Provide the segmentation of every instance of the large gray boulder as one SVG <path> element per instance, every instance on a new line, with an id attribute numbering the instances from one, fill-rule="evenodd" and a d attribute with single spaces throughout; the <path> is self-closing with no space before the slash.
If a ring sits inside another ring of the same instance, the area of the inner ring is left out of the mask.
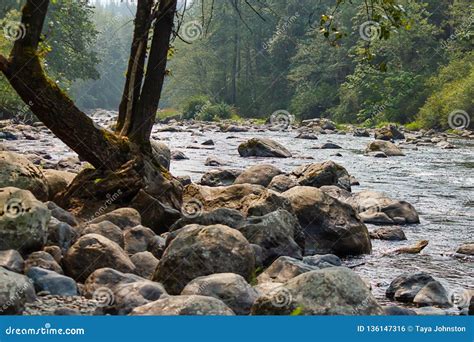
<path id="1" fill-rule="evenodd" d="M 25 276 L 7 270 L 0 266 L 0 315 L 12 315 L 21 314 L 24 309 L 26 303 L 34 301 L 36 297 L 33 282 Z"/>
<path id="2" fill-rule="evenodd" d="M 236 315 L 248 315 L 253 304 L 258 296 L 258 292 L 250 286 L 242 276 L 231 273 L 221 273 L 197 278 L 188 283 L 181 293 L 181 295 L 197 295 L 213 297 L 220 300 L 233 310 Z"/>
<path id="3" fill-rule="evenodd" d="M 295 313 L 302 315 L 383 315 L 383 309 L 377 302 L 362 279 L 355 273 L 346 267 L 332 267 L 304 273 L 290 280 L 279 287 L 259 297 L 252 308 L 252 315 L 288 315 Z"/>
<path id="4" fill-rule="evenodd" d="M 111 212 L 104 214 L 89 221 L 88 224 L 95 224 L 100 223 L 104 221 L 108 221 L 114 224 L 123 230 L 137 226 L 142 224 L 141 219 L 140 213 L 136 209 L 132 208 L 120 208 Z"/>
<path id="5" fill-rule="evenodd" d="M 223 225 L 214 225 L 212 226 L 196 226 L 189 229 L 184 228 L 171 242 L 166 249 L 156 270 L 153 280 L 161 282 L 170 294 L 179 294 L 190 281 L 200 276 L 204 276 L 216 273 L 236 273 L 249 280 L 255 269 L 255 258 L 253 250 L 249 243 L 239 231 Z"/>
<path id="6" fill-rule="evenodd" d="M 253 156 L 258 157 L 267 157 L 288 158 L 292 156 L 291 152 L 288 151 L 284 146 L 273 140 L 265 138 L 253 138 L 239 145 L 238 150 L 240 156 L 245 157 L 249 157 Z"/>
<path id="7" fill-rule="evenodd" d="M 12 271 L 18 273 L 22 273 L 24 268 L 24 260 L 20 253 L 18 251 L 14 250 L 3 250 L 5 251 L 0 251 L 0 267 L 2 267 L 10 271 Z"/>
<path id="8" fill-rule="evenodd" d="M 367 228 L 360 220 L 352 207 L 326 194 L 316 187 L 297 186 L 283 193 L 282 196 L 290 200 L 294 211 L 305 233 L 305 254 L 309 255 L 330 253 L 340 256 L 355 255 L 371 253 L 372 246 Z"/>
<path id="9" fill-rule="evenodd" d="M 48 190 L 48 183 L 41 170 L 27 159 L 21 155 L 6 151 L 0 151 L 0 188 L 5 187 L 13 187 L 25 190 L 31 191 L 36 198 L 42 201 L 47 201 L 49 195 Z"/>
<path id="10" fill-rule="evenodd" d="M 189 296 L 169 296 L 139 307 L 135 308 L 131 313 L 132 316 L 172 316 L 176 315 L 195 316 L 203 315 L 208 316 L 230 316 L 234 315 L 233 311 L 221 301 L 213 297 L 203 296 L 191 295 Z"/>
<path id="11" fill-rule="evenodd" d="M 156 141 L 155 140 L 151 140 L 152 154 L 156 161 L 157 160 L 165 169 L 169 170 L 170 166 L 171 154 L 171 152 L 169 148 L 165 143 Z"/>
<path id="12" fill-rule="evenodd" d="M 36 267 L 31 267 L 26 273 L 29 278 L 33 281 L 35 288 L 38 292 L 47 292 L 51 295 L 66 296 L 76 296 L 78 293 L 78 288 L 76 282 L 71 278 L 57 273 L 51 270 L 47 270 L 42 268 Z"/>
<path id="13" fill-rule="evenodd" d="M 48 224 L 51 218 L 50 213 L 46 205 L 37 200 L 30 191 L 20 189 L 11 187 L 0 188 L 0 250 L 14 249 L 24 253 L 41 249 L 47 241 L 48 233 Z"/>
<path id="14" fill-rule="evenodd" d="M 92 273 L 97 269 L 109 267 L 125 273 L 134 273 L 135 267 L 131 260 L 121 247 L 112 241 L 101 235 L 95 234 L 90 234 L 80 237 L 77 242 L 68 250 L 63 259 L 64 272 L 78 281 L 84 281 Z"/>
<path id="15" fill-rule="evenodd" d="M 201 178 L 200 183 L 201 185 L 215 187 L 232 185 L 236 179 L 243 171 L 239 169 L 214 169 L 206 172 Z"/>
<path id="16" fill-rule="evenodd" d="M 377 152 L 382 152 L 387 156 L 405 156 L 405 154 L 401 151 L 399 147 L 389 141 L 380 140 L 376 140 L 369 143 L 366 149 L 366 153 Z"/>
<path id="17" fill-rule="evenodd" d="M 242 213 L 235 209 L 222 208 L 218 208 L 207 212 L 202 212 L 201 215 L 184 217 L 177 221 L 170 229 L 170 231 L 175 231 L 187 225 L 196 224 L 205 226 L 217 224 L 222 224 L 228 226 L 232 228 L 237 228 L 242 226 L 245 222 L 245 218 Z"/>
<path id="18" fill-rule="evenodd" d="M 278 168 L 272 165 L 266 164 L 262 164 L 258 165 L 255 165 L 248 168 L 241 173 L 235 180 L 234 184 L 245 184 L 243 183 L 255 184 L 267 187 L 275 176 L 282 174 L 282 171 Z"/>
<path id="19" fill-rule="evenodd" d="M 390 299 L 395 300 L 402 302 L 412 303 L 415 297 L 421 289 L 427 285 L 435 280 L 432 276 L 426 273 L 422 272 L 411 274 L 406 273 L 399 276 L 394 279 L 389 286 L 386 291 L 386 297 Z"/>
<path id="20" fill-rule="evenodd" d="M 345 168 L 331 161 L 327 161 L 322 163 L 314 163 L 300 166 L 292 172 L 292 174 L 300 185 L 305 186 L 311 186 L 319 188 L 325 186 L 335 185 L 347 191 L 351 191 L 351 182 L 349 174 Z"/>
<path id="21" fill-rule="evenodd" d="M 282 256 L 273 262 L 264 272 L 259 275 L 257 279 L 259 284 L 268 283 L 270 282 L 283 283 L 301 274 L 319 269 L 319 267 L 311 265 L 301 260 L 299 260 L 286 256 Z"/>

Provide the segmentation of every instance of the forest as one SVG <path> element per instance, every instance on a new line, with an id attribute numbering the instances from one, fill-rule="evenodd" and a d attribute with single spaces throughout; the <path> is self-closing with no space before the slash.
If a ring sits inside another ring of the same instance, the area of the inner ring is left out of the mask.
<path id="1" fill-rule="evenodd" d="M 298 119 L 327 118 L 341 124 L 350 123 L 370 127 L 390 122 L 406 125 L 411 129 L 449 129 L 448 116 L 454 110 L 473 111 L 473 59 L 472 46 L 473 4 L 468 0 L 450 0 L 402 1 L 403 17 L 397 26 L 387 25 L 388 17 L 381 14 L 381 22 L 368 22 L 362 0 L 337 6 L 334 0 L 257 1 L 250 7 L 242 1 L 196 1 L 181 4 L 184 23 L 170 49 L 166 82 L 160 106 L 162 116 L 185 113 L 197 105 L 209 104 L 201 117 L 207 120 L 233 117 L 266 119 L 275 111 L 285 109 Z M 47 42 L 42 47 L 42 53 L 47 69 L 58 84 L 68 91 L 82 109 L 117 109 L 123 86 L 136 7 L 134 3 L 111 3 L 92 5 L 85 2 L 63 1 L 64 5 L 53 7 L 48 16 Z M 3 78 L 0 87 L 5 97 L 0 109 L 5 115 L 24 106 Z M 7 20 L 19 19 L 19 8 L 15 0 L 2 1 L 1 15 Z M 7 51 L 12 42 L 0 35 L 0 51 Z M 323 19 L 331 22 L 331 35 L 325 35 Z M 195 116 L 192 110 L 187 116 Z"/>

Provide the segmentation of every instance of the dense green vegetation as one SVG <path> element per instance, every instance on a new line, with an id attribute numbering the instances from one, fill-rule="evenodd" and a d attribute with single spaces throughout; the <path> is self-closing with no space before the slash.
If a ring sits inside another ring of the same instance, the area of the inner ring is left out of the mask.
<path id="1" fill-rule="evenodd" d="M 474 110 L 472 31 L 474 8 L 470 0 L 446 0 L 400 1 L 402 17 L 381 15 L 377 23 L 367 24 L 367 9 L 363 0 L 342 3 L 336 8 L 336 0 L 249 1 L 211 1 L 195 0 L 188 3 L 186 10 L 181 9 L 182 23 L 170 55 L 169 72 L 160 108 L 174 107 L 187 118 L 210 120 L 231 118 L 237 115 L 244 117 L 267 118 L 276 110 L 286 109 L 300 119 L 326 117 L 340 123 L 351 123 L 371 126 L 386 122 L 409 124 L 410 128 L 448 128 L 448 115 L 457 109 L 472 114 Z M 122 91 L 130 46 L 134 6 L 129 4 L 112 4 L 92 10 L 85 3 L 68 0 L 65 6 L 55 6 L 47 23 L 58 28 L 46 41 L 44 49 L 45 63 L 54 77 L 67 88 L 80 107 L 86 109 L 98 108 L 117 109 Z M 1 102 L 4 113 L 20 105 L 4 80 L 0 78 L 0 89 L 7 100 Z M 18 17 L 16 1 L 8 0 L 1 11 L 9 17 Z M 0 35 L 0 48 L 3 52 L 10 47 L 10 42 Z M 176 112 L 168 110 L 158 115 L 170 115 Z M 399 20 L 398 25 L 387 25 L 394 20 Z"/>

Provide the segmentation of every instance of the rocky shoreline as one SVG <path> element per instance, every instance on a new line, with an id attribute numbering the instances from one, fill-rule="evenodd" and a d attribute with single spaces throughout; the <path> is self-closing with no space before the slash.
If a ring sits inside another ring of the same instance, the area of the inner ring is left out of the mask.
<path id="1" fill-rule="evenodd" d="M 449 150 L 457 148 L 449 139 L 455 136 L 434 131 L 410 133 L 391 126 L 375 130 L 353 128 L 349 131 L 339 131 L 329 120 L 309 120 L 297 127 L 231 123 L 175 122 L 156 125 L 152 136 L 155 155 L 163 166 L 173 171 L 173 163 L 186 163 L 188 153 L 167 147 L 167 140 L 159 141 L 163 134 L 191 134 L 193 142 L 185 147 L 187 152 L 195 150 L 208 154 L 205 165 L 212 168 L 202 172 L 199 182 L 185 175 L 177 177 L 184 186 L 183 207 L 168 229 L 140 209 L 121 207 L 112 193 L 93 216 L 77 217 L 54 203 L 56 197 L 85 166 L 41 124 L 28 125 L 0 122 L 0 232 L 0 304 L 0 314 L 54 315 L 89 315 L 94 314 L 145 315 L 294 315 L 473 314 L 472 288 L 451 289 L 427 272 L 411 272 L 394 277 L 384 288 L 386 300 L 382 302 L 372 294 L 373 282 L 358 274 L 357 257 L 375 253 L 372 241 L 406 241 L 405 228 L 420 224 L 420 215 L 414 205 L 402 198 L 392 198 L 376 189 L 354 190 L 360 182 L 342 165 L 332 160 L 316 161 L 295 154 L 292 148 L 268 137 L 250 136 L 253 132 L 286 132 L 296 140 L 312 140 L 314 150 L 332 150 L 336 159 L 345 150 L 336 142 L 319 142 L 321 136 L 344 135 L 360 138 L 374 137 L 361 152 L 368 158 L 405 158 L 406 152 L 427 147 Z M 248 158 L 254 164 L 245 168 L 233 168 L 222 153 L 215 157 L 216 142 L 208 136 L 208 132 L 223 132 L 227 141 L 239 139 L 236 151 L 240 158 Z M 385 252 L 389 255 L 408 254 L 416 258 L 426 245 L 420 241 L 409 241 Z M 449 258 L 473 265 L 474 241 L 464 241 Z M 270 160 L 296 158 L 307 161 L 290 170 L 283 170 Z M 98 111 L 93 116 L 101 126 L 109 127 L 114 123 L 115 113 Z M 474 133 L 466 131 L 454 137 L 472 140 Z"/>

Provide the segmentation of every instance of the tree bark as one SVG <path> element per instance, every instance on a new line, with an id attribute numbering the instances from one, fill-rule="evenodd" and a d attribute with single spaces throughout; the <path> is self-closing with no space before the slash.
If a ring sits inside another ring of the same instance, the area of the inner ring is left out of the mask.
<path id="1" fill-rule="evenodd" d="M 37 50 L 43 25 L 49 5 L 49 0 L 28 0 L 22 10 L 22 24 L 26 27 L 26 32 L 23 38 L 16 41 L 8 61 L 4 56 L 0 57 L 1 70 L 15 90 L 25 103 L 29 105 L 33 113 L 60 139 L 81 157 L 99 169 L 112 169 L 120 167 L 127 159 L 129 151 L 129 144 L 124 140 L 117 137 L 104 129 L 96 126 L 90 118 L 76 107 L 71 99 L 51 80 L 45 74 L 39 58 L 37 54 Z"/>
<path id="2" fill-rule="evenodd" d="M 127 135 L 132 141 L 142 146 L 149 145 L 149 139 L 156 115 L 160 99 L 166 73 L 166 69 L 169 47 L 174 24 L 174 20 L 177 4 L 177 0 L 161 0 L 159 6 L 157 15 L 154 26 L 154 30 L 149 58 L 148 57 L 147 69 L 136 113 L 134 113 L 129 133 Z"/>

